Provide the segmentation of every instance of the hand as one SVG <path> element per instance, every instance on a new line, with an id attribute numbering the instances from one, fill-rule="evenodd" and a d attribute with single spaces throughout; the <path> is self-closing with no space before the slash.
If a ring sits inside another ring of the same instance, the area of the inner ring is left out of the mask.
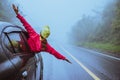
<path id="1" fill-rule="evenodd" d="M 12 3 L 13 10 L 14 10 L 17 15 L 19 11 L 18 9 L 18 5 L 17 7 L 13 4 Z"/>
<path id="2" fill-rule="evenodd" d="M 64 60 L 67 61 L 67 62 L 73 64 L 67 59 Z"/>

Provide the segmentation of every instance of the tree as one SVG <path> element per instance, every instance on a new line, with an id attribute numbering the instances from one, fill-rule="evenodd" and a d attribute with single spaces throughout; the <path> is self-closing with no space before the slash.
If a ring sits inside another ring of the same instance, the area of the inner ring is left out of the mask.
<path id="1" fill-rule="evenodd" d="M 115 6 L 115 17 L 113 23 L 112 21 L 112 26 L 114 35 L 116 38 L 116 44 L 120 44 L 120 1 L 118 0 L 117 0 Z"/>
<path id="2" fill-rule="evenodd" d="M 118 19 L 120 19 L 119 15 L 120 17 L 119 13 L 120 14 L 119 10 L 120 8 L 118 9 L 117 13 L 119 16 L 118 15 L 117 17 L 115 8 L 119 8 L 114 6 L 117 5 L 114 3 L 116 3 L 115 1 L 113 2 L 108 3 L 108 5 L 106 5 L 102 12 L 102 14 L 96 17 L 88 16 L 83 16 L 81 20 L 79 20 L 77 24 L 74 27 L 73 25 L 72 33 L 74 34 L 72 34 L 74 38 L 73 38 L 77 43 L 84 42 L 92 41 L 93 42 L 111 42 L 116 43 L 116 39 L 117 39 L 120 41 L 120 33 L 116 32 L 117 31 L 113 32 L 114 31 L 113 24 L 116 22 L 120 24 L 119 22 L 120 20 Z M 118 3 L 119 2 L 120 2 L 119 0 L 117 3 L 118 6 Z M 119 35 L 119 40 L 118 38 L 118 34 Z M 117 29 L 118 31 L 118 26 Z M 116 19 L 115 18 L 116 15 Z M 120 7 L 120 4 L 119 6 Z"/>
<path id="3" fill-rule="evenodd" d="M 92 39 L 95 35 L 96 31 L 95 31 L 98 25 L 97 25 L 99 21 L 99 19 L 95 17 L 87 16 L 83 16 L 82 19 L 77 22 L 76 25 L 73 26 L 71 34 L 72 37 L 71 37 L 75 43 L 76 44 L 82 43 L 87 41 L 91 41 Z"/>

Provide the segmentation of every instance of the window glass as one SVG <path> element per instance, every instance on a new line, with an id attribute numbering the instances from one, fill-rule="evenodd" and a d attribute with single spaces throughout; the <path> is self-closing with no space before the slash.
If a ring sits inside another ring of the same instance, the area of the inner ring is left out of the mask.
<path id="1" fill-rule="evenodd" d="M 28 52 L 27 42 L 26 42 L 24 38 L 26 37 L 22 37 L 25 35 L 22 36 L 21 32 L 17 32 L 19 33 L 9 33 L 5 34 L 5 40 L 4 38 L 5 46 L 13 53 L 21 53 Z"/>

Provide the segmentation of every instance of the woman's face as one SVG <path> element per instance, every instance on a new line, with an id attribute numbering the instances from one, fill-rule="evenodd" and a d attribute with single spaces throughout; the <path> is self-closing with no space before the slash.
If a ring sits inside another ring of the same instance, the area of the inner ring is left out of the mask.
<path id="1" fill-rule="evenodd" d="M 49 32 L 45 31 L 44 30 L 41 34 L 43 38 L 46 38 L 44 39 L 49 38 L 47 37 L 51 34 Z"/>
<path id="2" fill-rule="evenodd" d="M 49 26 L 45 26 L 41 32 L 42 37 L 46 39 L 46 37 L 47 39 L 50 34 L 50 31 Z"/>

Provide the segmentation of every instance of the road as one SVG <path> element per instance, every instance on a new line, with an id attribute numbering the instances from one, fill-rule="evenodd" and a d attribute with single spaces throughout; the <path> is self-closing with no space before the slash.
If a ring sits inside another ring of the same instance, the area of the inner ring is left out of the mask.
<path id="1" fill-rule="evenodd" d="M 70 64 L 64 61 L 56 59 L 56 58 L 48 53 L 42 52 L 44 53 L 41 53 L 43 58 L 44 66 L 44 71 L 43 75 L 44 75 L 43 79 L 46 80 L 120 80 L 120 59 L 100 53 L 94 51 L 79 47 L 77 47 L 69 45 L 52 44 L 51 44 L 54 48 L 69 59 L 72 63 L 73 64 Z"/>
<path id="2" fill-rule="evenodd" d="M 41 53 L 43 58 L 44 68 L 43 79 L 46 80 L 120 80 L 120 58 L 117 58 L 100 53 L 87 49 L 80 47 L 73 46 L 69 45 L 65 45 L 53 43 L 50 44 L 59 52 L 68 58 L 72 63 L 73 64 L 70 64 L 62 60 L 59 60 L 57 59 L 53 56 L 48 53 L 43 52 Z M 33 78 L 32 80 L 34 80 L 34 76 L 35 77 L 37 73 L 38 75 L 37 77 L 39 77 L 39 69 L 40 66 L 37 67 L 38 71 L 35 75 L 35 70 L 31 70 L 29 73 L 33 73 Z M 31 69 L 35 69 L 33 68 L 37 66 L 35 65 L 33 65 Z M 32 74 L 30 75 L 31 76 Z"/>

